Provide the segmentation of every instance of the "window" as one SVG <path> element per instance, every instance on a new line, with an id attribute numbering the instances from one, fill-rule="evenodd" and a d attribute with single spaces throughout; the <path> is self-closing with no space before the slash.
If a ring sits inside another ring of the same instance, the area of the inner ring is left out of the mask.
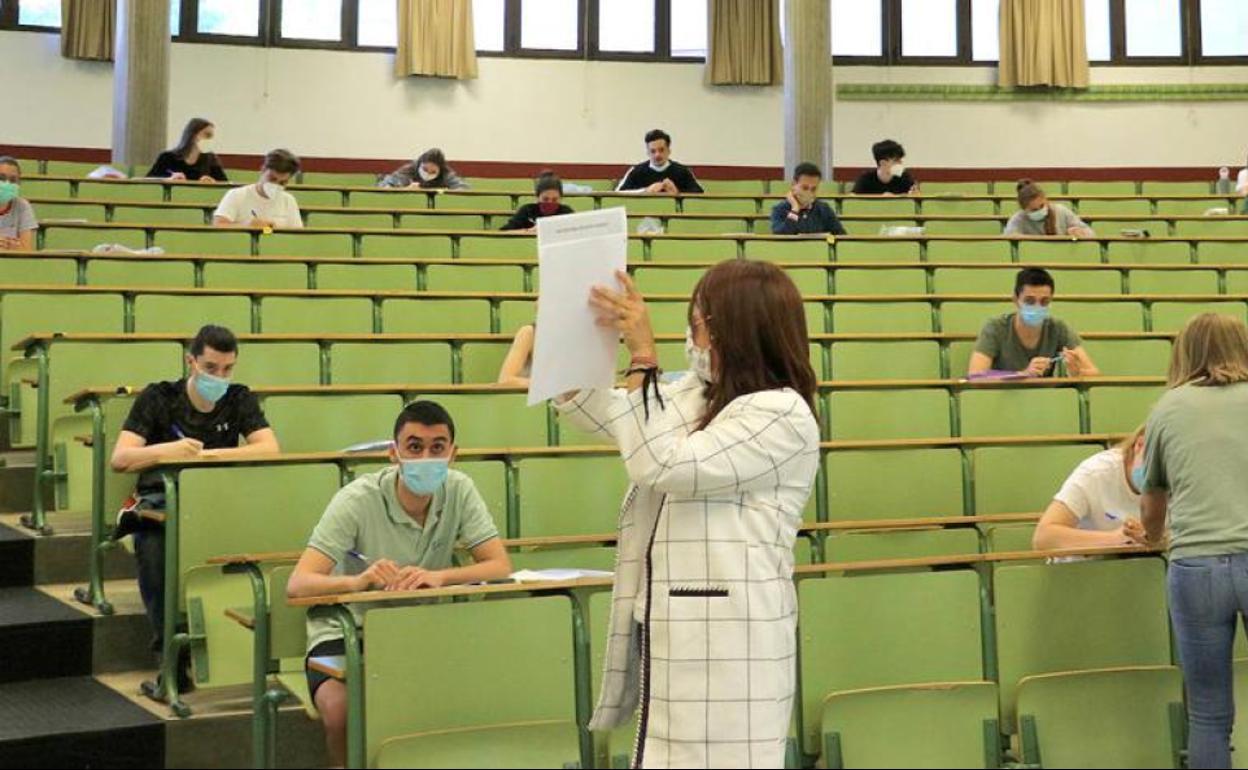
<path id="1" fill-rule="evenodd" d="M 170 29 L 172 37 L 178 37 L 181 33 L 181 0 L 170 0 Z"/>
<path id="2" fill-rule="evenodd" d="M 831 21 L 831 45 L 833 57 L 879 57 L 883 55 L 883 21 L 881 0 L 832 0 L 830 9 Z"/>
<path id="3" fill-rule="evenodd" d="M 1089 62 L 1107 62 L 1111 60 L 1111 29 L 1109 0 L 1085 0 L 1085 29 L 1087 45 L 1087 54 Z"/>
<path id="4" fill-rule="evenodd" d="M 281 7 L 281 37 L 290 40 L 342 41 L 342 0 L 283 0 Z"/>
<path id="5" fill-rule="evenodd" d="M 521 0 L 520 47 L 524 49 L 556 51 L 576 51 L 580 48 L 579 41 L 579 0 Z"/>
<path id="6" fill-rule="evenodd" d="M 393 48 L 397 46 L 397 4 L 392 0 L 359 0 L 357 42 L 358 46 Z"/>
<path id="7" fill-rule="evenodd" d="M 18 7 L 18 24 L 22 26 L 33 26 L 38 27 L 61 28 L 61 0 L 20 0 Z"/>
<path id="8" fill-rule="evenodd" d="M 972 0 L 971 8 L 972 12 L 971 22 L 972 30 L 972 57 L 973 61 L 994 62 L 999 60 L 1000 0 Z"/>
<path id="9" fill-rule="evenodd" d="M 901 0 L 901 57 L 957 57 L 959 44 L 958 27 L 958 0 Z"/>
<path id="10" fill-rule="evenodd" d="M 1179 0 L 1124 0 L 1126 57 L 1181 57 L 1183 53 L 1182 15 Z"/>
<path id="11" fill-rule="evenodd" d="M 656 14 L 655 0 L 598 0 L 598 50 L 608 52 L 651 53 L 655 51 Z"/>
<path id="12" fill-rule="evenodd" d="M 1207 57 L 1241 57 L 1248 56 L 1248 4 L 1241 0 L 1200 0 L 1200 41 L 1201 55 Z"/>
<path id="13" fill-rule="evenodd" d="M 670 55 L 675 58 L 705 58 L 708 50 L 708 7 L 707 0 L 669 0 L 671 17 L 670 24 L 671 35 L 670 40 Z"/>
<path id="14" fill-rule="evenodd" d="M 505 51 L 505 29 L 506 15 L 505 0 L 473 0 L 473 15 L 475 44 L 477 51 L 500 52 Z"/>
<path id="15" fill-rule="evenodd" d="M 259 0 L 198 0 L 198 20 L 196 32 L 203 35 L 213 35 L 243 37 L 259 37 L 260 5 Z"/>

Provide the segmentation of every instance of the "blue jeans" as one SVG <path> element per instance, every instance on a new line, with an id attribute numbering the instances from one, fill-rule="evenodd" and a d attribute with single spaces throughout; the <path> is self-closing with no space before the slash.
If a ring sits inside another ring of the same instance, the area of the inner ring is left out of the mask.
<path id="1" fill-rule="evenodd" d="M 134 550 L 137 566 L 137 580 L 146 613 L 153 630 L 152 650 L 159 653 L 162 649 L 164 626 L 165 578 L 165 535 L 163 526 L 149 526 L 135 532 L 133 536 Z"/>
<path id="2" fill-rule="evenodd" d="M 1231 766 L 1230 741 L 1235 711 L 1233 685 L 1232 651 L 1237 624 L 1241 616 L 1248 616 L 1248 552 L 1229 555 L 1187 558 L 1172 560 L 1168 573 L 1169 607 L 1186 686 L 1189 724 L 1188 768 L 1227 768 Z"/>

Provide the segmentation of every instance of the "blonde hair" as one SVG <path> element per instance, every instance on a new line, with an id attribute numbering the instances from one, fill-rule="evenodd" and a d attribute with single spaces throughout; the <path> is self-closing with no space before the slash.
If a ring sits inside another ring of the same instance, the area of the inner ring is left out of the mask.
<path id="1" fill-rule="evenodd" d="M 1115 448 L 1122 453 L 1128 475 L 1135 458 L 1135 444 L 1144 436 L 1146 425 L 1142 424 L 1133 432 L 1118 443 Z"/>
<path id="2" fill-rule="evenodd" d="M 1168 387 L 1174 388 L 1187 384 L 1203 386 L 1222 386 L 1248 381 L 1248 327 L 1239 319 L 1205 312 L 1190 319 L 1174 341 L 1168 376 Z"/>

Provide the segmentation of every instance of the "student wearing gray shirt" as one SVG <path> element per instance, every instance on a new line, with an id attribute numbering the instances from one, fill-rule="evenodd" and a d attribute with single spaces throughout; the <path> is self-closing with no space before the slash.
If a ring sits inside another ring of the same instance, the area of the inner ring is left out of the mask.
<path id="1" fill-rule="evenodd" d="M 1169 391 L 1155 404 L 1147 424 L 1142 484 L 1141 515 L 1149 544 L 1164 545 L 1167 516 L 1169 520 L 1169 567 L 1167 576 L 1170 613 L 1187 690 L 1189 725 L 1189 768 L 1229 768 L 1234 705 L 1232 658 L 1236 626 L 1248 611 L 1248 431 L 1248 328 L 1241 319 L 1203 313 L 1190 320 L 1174 343 L 1169 374 Z"/>
<path id="2" fill-rule="evenodd" d="M 1008 221 L 1004 231 L 1004 235 L 1043 236 L 1059 235 L 1080 238 L 1095 238 L 1095 233 L 1090 227 L 1066 206 L 1049 202 L 1043 189 L 1029 179 L 1022 179 L 1017 185 L 1017 192 L 1020 209 Z"/>
<path id="3" fill-rule="evenodd" d="M 404 591 L 505 578 L 511 573 L 511 563 L 487 508 L 470 477 L 448 468 L 456 453 L 453 420 L 443 407 L 431 401 L 417 401 L 407 405 L 395 421 L 389 466 L 375 473 L 364 475 L 341 489 L 329 503 L 286 587 L 289 598 L 379 590 Z M 342 766 L 345 758 L 346 685 L 305 665 L 310 693 L 322 717 L 332 766 Z M 345 654 L 345 643 L 334 621 L 308 616 L 308 659 Z M 456 546 L 467 549 L 474 560 L 470 566 L 454 567 L 453 556 Z M 362 610 L 351 604 L 358 626 L 363 626 Z"/>
<path id="4" fill-rule="evenodd" d="M 0 250 L 33 250 L 38 223 L 31 204 L 20 196 L 21 169 L 18 160 L 9 156 L 0 156 Z"/>

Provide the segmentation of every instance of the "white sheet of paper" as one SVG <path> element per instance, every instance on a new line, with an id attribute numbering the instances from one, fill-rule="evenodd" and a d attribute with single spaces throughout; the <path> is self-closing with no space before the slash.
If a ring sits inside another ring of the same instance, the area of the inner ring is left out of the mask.
<path id="1" fill-rule="evenodd" d="M 532 360 L 528 402 L 531 406 L 568 391 L 586 388 L 613 387 L 619 333 L 596 325 L 595 316 L 588 303 L 591 288 L 596 285 L 618 287 L 615 272 L 626 268 L 628 227 L 624 207 L 540 218 L 537 223 L 539 266 L 541 280 L 535 344 Z"/>

